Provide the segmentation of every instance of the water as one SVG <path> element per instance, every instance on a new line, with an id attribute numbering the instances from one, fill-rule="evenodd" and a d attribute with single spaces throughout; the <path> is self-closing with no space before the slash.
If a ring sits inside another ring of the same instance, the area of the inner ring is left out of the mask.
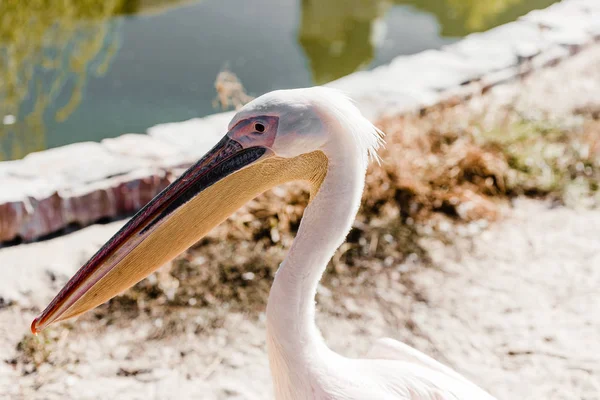
<path id="1" fill-rule="evenodd" d="M 250 94 L 256 96 L 271 90 L 322 84 L 360 69 L 368 69 L 388 62 L 396 56 L 441 47 L 471 32 L 485 30 L 514 19 L 532 9 L 548 6 L 553 0 L 414 0 L 207 0 L 189 3 L 173 0 L 74 0 L 54 4 L 51 9 L 32 9 L 29 3 L 9 0 L 0 4 L 0 155 L 0 160 L 20 158 L 30 152 L 80 141 L 95 141 L 129 132 L 141 132 L 158 123 L 183 120 L 216 112 L 214 81 L 220 70 L 227 68 L 236 74 Z"/>

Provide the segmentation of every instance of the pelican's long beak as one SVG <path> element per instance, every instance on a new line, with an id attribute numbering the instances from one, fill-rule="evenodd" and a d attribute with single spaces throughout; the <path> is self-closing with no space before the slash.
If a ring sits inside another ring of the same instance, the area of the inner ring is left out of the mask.
<path id="1" fill-rule="evenodd" d="M 77 316 L 105 302 L 138 282 L 191 246 L 248 201 L 272 187 L 290 180 L 310 180 L 313 184 L 313 191 L 318 189 L 327 169 L 327 157 L 319 151 L 292 158 L 277 157 L 268 148 L 260 146 L 245 148 L 237 141 L 226 135 L 213 149 L 143 208 L 118 232 L 75 274 L 41 314 L 32 322 L 31 331 L 37 333 L 52 323 Z"/>

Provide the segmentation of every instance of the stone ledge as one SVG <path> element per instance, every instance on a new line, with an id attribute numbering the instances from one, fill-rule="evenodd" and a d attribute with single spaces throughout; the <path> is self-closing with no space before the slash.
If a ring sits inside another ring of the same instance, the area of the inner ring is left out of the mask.
<path id="1" fill-rule="evenodd" d="M 104 179 L 74 187 L 52 191 L 47 191 L 41 195 L 25 195 L 20 199 L 0 203 L 0 241 L 11 241 L 18 237 L 25 241 L 32 241 L 60 230 L 72 225 L 85 226 L 102 219 L 113 219 L 117 217 L 130 214 L 138 210 L 169 184 L 172 180 L 172 176 L 163 170 L 141 169 L 118 176 Z M 14 180 L 13 185 L 29 185 L 27 181 Z M 3 187 L 6 181 L 1 180 Z"/>
<path id="2" fill-rule="evenodd" d="M 233 113 L 227 112 L 182 122 L 157 125 L 149 129 L 147 134 L 127 134 L 97 143 L 78 143 L 27 155 L 23 160 L 0 162 L 0 244 L 18 239 L 32 241 L 74 225 L 85 226 L 102 219 L 109 219 L 135 212 L 171 182 L 181 171 L 210 149 L 222 136 Z M 327 85 L 347 92 L 370 119 L 375 120 L 386 115 L 419 110 L 439 103 L 459 101 L 536 69 L 555 64 L 589 44 L 600 40 L 600 2 L 593 0 L 564 0 L 543 10 L 536 10 L 517 20 L 486 32 L 469 35 L 462 40 L 439 50 L 430 50 L 410 56 L 399 56 L 388 65 L 352 74 Z"/>

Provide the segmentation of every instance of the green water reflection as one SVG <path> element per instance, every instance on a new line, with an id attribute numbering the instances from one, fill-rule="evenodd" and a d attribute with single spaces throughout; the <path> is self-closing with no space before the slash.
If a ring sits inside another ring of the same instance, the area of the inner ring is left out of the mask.
<path id="1" fill-rule="evenodd" d="M 335 0 L 331 1 L 309 0 L 302 0 L 302 16 L 298 39 L 308 57 L 313 78 L 316 84 L 322 84 L 349 74 L 369 64 L 374 56 L 374 49 L 372 33 L 374 23 L 385 14 L 390 5 L 387 1 L 353 0 Z"/>
<path id="2" fill-rule="evenodd" d="M 119 21 L 113 20 L 114 16 L 155 10 L 178 1 L 108 0 L 65 0 L 61 1 L 45 0 L 5 0 L 0 2 L 0 114 L 0 160 L 17 158 L 45 148 L 45 118 L 48 108 L 63 94 L 62 105 L 52 113 L 52 118 L 58 122 L 65 121 L 80 104 L 82 100 L 88 76 L 103 76 L 109 68 L 111 60 L 119 47 Z"/>
<path id="3" fill-rule="evenodd" d="M 544 8 L 556 2 L 556 0 L 396 0 L 394 4 L 411 5 L 420 10 L 434 14 L 438 20 L 441 27 L 441 35 L 446 36 L 464 36 L 470 33 L 484 31 L 514 20 L 532 10 Z"/>
<path id="4" fill-rule="evenodd" d="M 441 28 L 440 35 L 448 37 L 461 37 L 474 32 L 484 31 L 511 21 L 533 9 L 545 8 L 557 0 L 388 0 L 373 1 L 369 0 L 303 0 L 301 26 L 298 39 L 307 54 L 315 83 L 322 84 L 353 72 L 369 64 L 374 57 L 375 24 L 382 18 L 392 5 L 406 5 L 431 14 L 436 17 Z"/>
<path id="5" fill-rule="evenodd" d="M 81 108 L 85 108 L 85 115 L 93 115 L 96 111 L 93 95 L 85 92 L 92 80 L 104 80 L 123 44 L 125 24 L 131 23 L 128 15 L 160 15 L 154 20 L 150 19 L 145 25 L 158 24 L 161 12 L 188 2 L 179 0 L 0 0 L 0 160 L 20 158 L 30 152 L 61 144 L 65 140 L 47 140 L 48 126 L 57 131 Z M 532 9 L 549 6 L 554 0 L 288 0 L 289 6 L 283 7 L 278 0 L 262 0 L 265 13 L 270 18 L 280 17 L 291 24 L 298 23 L 296 45 L 289 45 L 290 56 L 299 51 L 304 53 L 308 81 L 299 78 L 298 70 L 289 69 L 290 86 L 325 83 L 363 68 L 372 67 L 387 25 L 402 24 L 407 20 L 385 20 L 391 8 L 405 6 L 409 15 L 427 14 L 436 19 L 440 37 L 460 37 L 472 32 L 485 30 L 512 20 Z M 246 18 L 238 4 L 206 0 L 187 6 L 186 12 L 197 12 L 200 18 L 204 12 L 202 6 L 220 7 L 221 16 L 234 21 Z M 173 112 L 159 119 L 141 116 L 135 127 L 186 118 L 188 114 Z M 220 40 L 201 30 L 203 24 L 187 28 L 210 40 Z M 93 136 L 94 140 L 123 133 L 107 129 Z M 212 80 L 216 74 L 209 69 L 199 71 L 200 78 Z M 92 121 L 78 116 L 78 130 L 85 130 Z M 264 84 L 254 89 L 257 95 L 273 88 Z M 214 92 L 208 93 L 205 86 L 197 92 L 212 99 Z M 260 36 L 261 32 L 245 29 L 243 34 Z M 71 133 L 69 141 L 84 140 Z M 219 58 L 218 62 L 225 65 L 229 60 Z M 182 28 L 174 22 L 173 31 Z M 201 56 L 221 57 L 216 53 Z M 285 20 L 284 15 L 298 15 Z M 232 30 L 238 25 L 229 21 Z M 211 112 L 205 107 L 200 114 Z M 158 63 L 161 54 L 154 54 Z M 435 46 L 446 43 L 441 39 Z M 154 82 L 148 77 L 148 86 Z M 175 98 L 179 93 L 170 93 Z"/>

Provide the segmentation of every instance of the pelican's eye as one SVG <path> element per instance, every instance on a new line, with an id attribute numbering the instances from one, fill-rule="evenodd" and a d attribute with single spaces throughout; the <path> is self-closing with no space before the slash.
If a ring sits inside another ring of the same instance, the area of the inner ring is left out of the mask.
<path id="1" fill-rule="evenodd" d="M 261 123 L 255 123 L 254 127 L 255 131 L 259 133 L 263 133 L 265 130 L 265 126 Z"/>

